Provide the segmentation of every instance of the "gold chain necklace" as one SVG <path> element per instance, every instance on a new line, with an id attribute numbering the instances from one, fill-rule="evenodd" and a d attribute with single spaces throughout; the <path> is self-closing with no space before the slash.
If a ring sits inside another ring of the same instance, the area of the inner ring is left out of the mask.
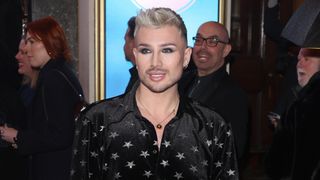
<path id="1" fill-rule="evenodd" d="M 176 108 L 178 107 L 179 101 L 178 99 L 178 101 L 173 109 L 164 119 L 159 122 L 157 120 L 157 123 L 156 128 L 158 129 L 162 129 L 163 125 L 162 127 L 162 123 L 166 121 L 166 119 L 167 121 L 169 117 L 176 112 Z M 152 118 L 156 120 L 156 118 L 154 118 L 154 117 L 149 111 L 141 102 L 139 99 L 138 102 L 146 113 Z"/>

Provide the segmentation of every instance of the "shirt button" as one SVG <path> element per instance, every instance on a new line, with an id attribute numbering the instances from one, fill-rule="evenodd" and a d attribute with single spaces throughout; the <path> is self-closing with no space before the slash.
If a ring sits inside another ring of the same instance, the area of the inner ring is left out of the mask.
<path id="1" fill-rule="evenodd" d="M 154 153 L 152 154 L 157 154 L 158 151 L 156 149 L 152 151 Z"/>

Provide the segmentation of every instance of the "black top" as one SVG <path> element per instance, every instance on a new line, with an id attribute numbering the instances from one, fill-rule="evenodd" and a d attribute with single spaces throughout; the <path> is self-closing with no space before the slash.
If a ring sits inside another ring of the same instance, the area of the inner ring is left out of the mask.
<path id="1" fill-rule="evenodd" d="M 229 76 L 225 70 L 225 66 L 222 66 L 221 68 L 214 72 L 206 76 L 200 77 L 197 76 L 197 72 L 196 70 L 185 73 L 179 84 L 179 89 L 181 93 L 202 103 L 212 108 L 223 117 L 226 121 L 231 123 L 232 128 L 235 135 L 235 141 L 238 153 L 238 157 L 241 158 L 244 154 L 247 145 L 248 117 L 248 106 L 247 97 L 246 93 L 231 80 Z"/>
<path id="2" fill-rule="evenodd" d="M 18 149 L 21 154 L 32 155 L 31 170 L 31 180 L 38 180 L 48 179 L 56 180 L 63 180 L 68 179 L 70 172 L 71 152 L 74 133 L 74 108 L 80 99 L 74 88 L 80 93 L 82 94 L 82 90 L 80 84 L 70 68 L 68 68 L 65 61 L 61 59 L 54 59 L 56 60 L 51 60 L 40 70 L 33 101 L 32 102 L 30 117 L 29 117 L 26 129 L 18 131 L 17 139 Z"/>
<path id="3" fill-rule="evenodd" d="M 191 179 L 201 179 L 205 180 L 210 179 L 238 179 L 238 173 L 235 149 L 233 143 L 233 135 L 228 124 L 215 112 L 189 99 L 180 99 L 179 108 L 177 114 L 165 127 L 160 149 L 158 148 L 156 132 L 152 124 L 142 116 L 137 107 L 135 99 L 135 87 L 129 93 L 109 100 L 100 102 L 89 107 L 78 120 L 77 124 L 72 174 L 73 180 L 92 179 Z"/>

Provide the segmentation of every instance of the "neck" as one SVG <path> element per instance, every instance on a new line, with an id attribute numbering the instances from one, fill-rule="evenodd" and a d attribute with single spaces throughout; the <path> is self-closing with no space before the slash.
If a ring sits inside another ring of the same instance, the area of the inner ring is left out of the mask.
<path id="1" fill-rule="evenodd" d="M 136 92 L 136 99 L 138 106 L 140 105 L 139 104 L 145 107 L 139 107 L 139 110 L 141 108 L 147 108 L 148 112 L 155 116 L 159 115 L 160 116 L 164 114 L 167 114 L 170 110 L 171 112 L 179 102 L 179 94 L 177 90 L 176 91 L 160 93 L 154 93 L 149 91 L 145 91 L 141 86 L 139 86 Z"/>

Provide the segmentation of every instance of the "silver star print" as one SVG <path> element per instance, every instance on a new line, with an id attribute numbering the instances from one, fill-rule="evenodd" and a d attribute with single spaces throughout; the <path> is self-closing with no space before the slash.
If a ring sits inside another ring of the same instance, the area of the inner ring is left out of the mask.
<path id="1" fill-rule="evenodd" d="M 126 167 L 129 167 L 131 169 L 135 166 L 134 161 L 130 161 L 129 163 L 128 161 Z"/>
<path id="2" fill-rule="evenodd" d="M 233 170 L 229 169 L 227 172 L 229 176 L 234 176 L 235 174 L 235 170 Z"/>
<path id="3" fill-rule="evenodd" d="M 140 130 L 139 134 L 145 137 L 148 133 L 147 130 Z"/>
<path id="4" fill-rule="evenodd" d="M 206 144 L 208 145 L 209 148 L 212 144 L 212 140 L 206 140 Z"/>
<path id="5" fill-rule="evenodd" d="M 76 129 L 75 134 L 77 137 L 80 133 L 80 131 L 78 130 L 77 131 Z"/>
<path id="6" fill-rule="evenodd" d="M 193 152 L 199 152 L 198 147 L 194 146 L 192 146 L 191 149 Z"/>
<path id="7" fill-rule="evenodd" d="M 227 135 L 228 137 L 231 136 L 232 132 L 231 134 L 231 130 L 229 130 L 228 132 L 227 130 Z"/>
<path id="8" fill-rule="evenodd" d="M 95 137 L 97 137 L 97 133 L 96 132 L 92 132 L 92 136 Z"/>
<path id="9" fill-rule="evenodd" d="M 175 156 L 180 160 L 185 158 L 184 153 L 177 152 L 179 153 Z"/>
<path id="10" fill-rule="evenodd" d="M 160 164 L 164 167 L 169 166 L 169 161 L 162 160 L 162 162 Z"/>
<path id="11" fill-rule="evenodd" d="M 98 131 L 102 132 L 104 130 L 105 126 L 100 126 L 100 130 Z"/>
<path id="12" fill-rule="evenodd" d="M 152 177 L 152 175 L 151 171 L 144 171 L 143 177 L 144 176 L 146 176 L 148 179 L 151 175 Z"/>
<path id="13" fill-rule="evenodd" d="M 153 145 L 156 146 L 158 146 L 158 143 L 155 139 Z"/>
<path id="14" fill-rule="evenodd" d="M 83 126 L 86 126 L 89 122 L 90 121 L 86 119 L 82 121 Z"/>
<path id="15" fill-rule="evenodd" d="M 75 150 L 74 148 L 73 153 L 75 156 L 78 152 L 78 150 L 76 149 Z"/>
<path id="16" fill-rule="evenodd" d="M 215 136 L 214 139 L 215 144 L 217 144 L 218 140 L 219 140 L 217 136 Z"/>
<path id="17" fill-rule="evenodd" d="M 232 152 L 226 152 L 228 158 L 230 158 L 232 154 Z"/>
<path id="18" fill-rule="evenodd" d="M 120 135 L 116 132 L 111 132 L 109 136 L 111 138 L 115 138 Z"/>
<path id="19" fill-rule="evenodd" d="M 81 160 L 80 163 L 83 168 L 85 166 L 87 162 L 85 160 Z"/>
<path id="20" fill-rule="evenodd" d="M 116 172 L 118 173 L 115 173 L 115 179 L 118 179 L 122 177 L 120 174 L 120 172 Z"/>
<path id="21" fill-rule="evenodd" d="M 131 141 L 128 142 L 125 142 L 123 146 L 124 147 L 128 148 L 128 149 L 132 146 L 134 145 L 131 143 Z"/>
<path id="22" fill-rule="evenodd" d="M 166 140 L 161 144 L 164 145 L 166 148 L 171 145 L 170 141 L 166 141 Z"/>
<path id="23" fill-rule="evenodd" d="M 84 139 L 81 141 L 83 146 L 88 145 L 86 144 L 90 141 L 86 139 Z"/>
<path id="24" fill-rule="evenodd" d="M 208 166 L 208 162 L 209 161 L 205 160 L 200 163 L 204 166 Z"/>
<path id="25" fill-rule="evenodd" d="M 217 166 L 215 167 L 222 167 L 222 163 L 218 161 L 215 163 L 213 163 Z"/>
<path id="26" fill-rule="evenodd" d="M 112 153 L 111 155 L 111 159 L 117 160 L 115 159 L 119 158 L 119 155 L 116 153 Z"/>
<path id="27" fill-rule="evenodd" d="M 182 173 L 175 172 L 174 178 L 175 176 L 176 180 L 177 178 L 178 180 L 183 178 Z"/>
<path id="28" fill-rule="evenodd" d="M 97 153 L 93 151 L 94 152 L 90 152 L 91 157 L 95 158 L 99 156 L 98 155 Z"/>
<path id="29" fill-rule="evenodd" d="M 105 163 L 102 168 L 104 171 L 107 171 L 108 167 L 108 165 L 109 164 Z"/>
<path id="30" fill-rule="evenodd" d="M 148 156 L 149 156 L 151 155 L 147 152 L 149 151 L 141 151 L 140 157 L 141 156 L 145 158 Z"/>
<path id="31" fill-rule="evenodd" d="M 191 165 L 191 167 L 189 169 L 194 173 L 198 171 L 196 167 L 196 166 Z"/>
<path id="32" fill-rule="evenodd" d="M 220 144 L 217 144 L 219 148 L 221 148 L 222 150 L 223 146 L 223 143 L 218 143 Z"/>

